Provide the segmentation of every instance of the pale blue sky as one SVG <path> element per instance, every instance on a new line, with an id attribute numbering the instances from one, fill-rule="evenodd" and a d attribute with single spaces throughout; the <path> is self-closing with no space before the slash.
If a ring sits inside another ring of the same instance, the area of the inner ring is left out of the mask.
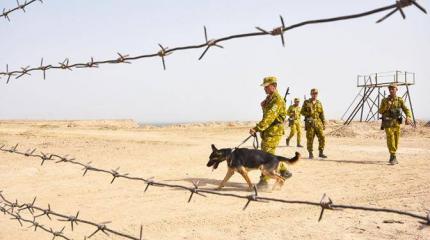
<path id="1" fill-rule="evenodd" d="M 0 119 L 92 119 L 131 118 L 141 122 L 173 122 L 227 120 L 257 120 L 261 117 L 260 102 L 265 96 L 263 89 L 259 85 L 265 75 L 274 75 L 278 77 L 280 90 L 283 94 L 287 86 L 291 87 L 292 97 L 302 97 L 313 87 L 320 88 L 320 98 L 330 119 L 339 119 L 358 91 L 355 85 L 356 75 L 397 69 L 415 72 L 417 83 L 411 90 L 417 118 L 430 119 L 430 18 L 412 7 L 405 9 L 407 17 L 404 21 L 398 13 L 381 24 L 374 24 L 383 14 L 342 22 L 308 26 L 286 32 L 286 48 L 282 48 L 279 37 L 264 36 L 230 41 L 223 44 L 224 49 L 212 48 L 201 62 L 197 60 L 202 50 L 195 50 L 175 53 L 167 57 L 167 71 L 162 70 L 161 60 L 156 58 L 136 61 L 132 64 L 114 65 L 105 65 L 97 69 L 67 71 L 53 70 L 47 72 L 47 80 L 43 80 L 41 73 L 11 81 L 8 85 L 0 83 Z M 318 1 L 198 1 L 184 0 L 180 1 L 74 0 L 46 0 L 44 4 L 36 3 L 28 7 L 27 13 L 17 12 L 10 15 L 12 23 L 0 18 L 0 68 L 3 72 L 7 62 L 12 70 L 26 65 L 37 66 L 43 56 L 46 63 L 56 64 L 68 56 L 73 63 L 87 61 L 92 56 L 97 60 L 116 58 L 116 52 L 134 55 L 158 51 L 157 43 L 172 47 L 204 42 L 203 25 L 207 26 L 210 39 L 233 34 L 255 31 L 255 26 L 271 29 L 279 24 L 279 14 L 283 15 L 287 25 L 307 20 L 356 13 L 391 4 L 393 1 L 371 0 L 349 1 L 334 0 Z M 0 8 L 15 7 L 15 0 L 0 0 Z M 430 11 L 430 1 L 418 1 Z"/>

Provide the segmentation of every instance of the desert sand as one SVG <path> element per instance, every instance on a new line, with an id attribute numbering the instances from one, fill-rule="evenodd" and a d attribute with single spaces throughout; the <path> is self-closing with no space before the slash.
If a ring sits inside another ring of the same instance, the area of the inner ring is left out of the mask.
<path id="1" fill-rule="evenodd" d="M 96 222 L 111 221 L 108 227 L 137 236 L 142 225 L 144 239 L 414 239 L 430 239 L 430 226 L 423 226 L 417 219 L 390 213 L 367 212 L 355 210 L 327 210 L 321 222 L 317 222 L 320 211 L 318 207 L 277 203 L 251 203 L 246 211 L 241 210 L 246 200 L 212 195 L 206 197 L 196 196 L 187 204 L 189 192 L 173 189 L 152 187 L 144 194 L 145 184 L 118 178 L 112 185 L 110 176 L 90 171 L 84 178 L 82 168 L 64 163 L 46 162 L 42 167 L 39 160 L 0 151 L 0 189 L 7 198 L 29 203 L 37 195 L 36 205 L 45 207 L 49 204 L 53 210 L 70 215 L 80 211 L 79 217 Z M 206 166 L 212 143 L 221 148 L 234 147 L 244 139 L 252 122 L 181 124 L 161 127 L 151 126 L 140 126 L 132 120 L 116 121 L 0 121 L 0 143 L 9 147 L 18 143 L 21 150 L 35 148 L 39 151 L 71 156 L 84 163 L 92 161 L 92 165 L 108 169 L 120 167 L 120 172 L 126 172 L 133 176 L 154 177 L 156 181 L 191 186 L 191 180 L 200 180 L 200 188 L 214 189 L 227 172 L 225 162 L 214 172 Z M 402 126 L 402 136 L 398 153 L 399 165 L 387 166 L 388 157 L 384 132 L 379 130 L 379 123 L 354 123 L 350 126 L 338 129 L 343 124 L 338 121 L 329 121 L 326 152 L 328 160 L 308 160 L 305 148 L 285 147 L 285 136 L 276 154 L 290 157 L 298 150 L 304 157 L 296 164 L 288 167 L 293 174 L 280 191 L 262 192 L 262 196 L 295 200 L 319 201 L 324 192 L 336 203 L 391 208 L 412 212 L 425 216 L 430 208 L 430 128 L 421 123 L 415 130 L 408 126 Z M 52 239 L 51 235 L 41 231 L 34 232 L 32 228 L 22 227 L 7 216 L 0 214 L 0 240 Z M 82 239 L 96 229 L 80 224 L 71 232 L 70 224 L 41 217 L 40 222 L 57 230 L 66 225 L 65 235 L 77 239 Z M 223 191 L 244 195 L 248 195 L 245 182 L 240 175 L 235 174 Z M 90 239 L 123 239 L 98 233 Z M 254 170 L 250 175 L 254 183 L 258 182 L 259 172 Z M 251 141 L 243 146 L 251 149 Z"/>

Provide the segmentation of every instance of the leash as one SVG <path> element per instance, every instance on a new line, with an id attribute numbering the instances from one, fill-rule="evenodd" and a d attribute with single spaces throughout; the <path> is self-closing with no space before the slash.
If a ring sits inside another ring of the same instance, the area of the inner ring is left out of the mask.
<path id="1" fill-rule="evenodd" d="M 257 134 L 253 134 L 255 135 L 250 135 L 245 139 L 237 146 L 233 149 L 236 149 L 243 145 L 245 143 L 252 137 L 254 138 L 253 141 L 253 143 L 252 144 L 254 149 L 258 149 L 259 147 L 259 142 Z"/>

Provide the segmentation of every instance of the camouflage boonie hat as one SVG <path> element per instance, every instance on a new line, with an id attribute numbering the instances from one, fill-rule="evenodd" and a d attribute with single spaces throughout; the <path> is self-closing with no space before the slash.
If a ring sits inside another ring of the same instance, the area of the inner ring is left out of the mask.
<path id="1" fill-rule="evenodd" d="M 391 88 L 396 88 L 397 90 L 397 84 L 396 83 L 392 83 L 388 86 L 389 90 Z"/>
<path id="2" fill-rule="evenodd" d="M 316 93 L 318 93 L 318 89 L 314 88 L 312 89 L 311 90 L 311 94 L 315 92 Z"/>
<path id="3" fill-rule="evenodd" d="M 300 102 L 300 99 L 298 98 L 294 98 L 294 102 Z"/>
<path id="4" fill-rule="evenodd" d="M 277 78 L 273 76 L 267 76 L 269 77 L 265 77 L 263 80 L 263 83 L 259 86 L 263 86 L 265 87 L 271 84 L 276 83 L 277 83 Z"/>

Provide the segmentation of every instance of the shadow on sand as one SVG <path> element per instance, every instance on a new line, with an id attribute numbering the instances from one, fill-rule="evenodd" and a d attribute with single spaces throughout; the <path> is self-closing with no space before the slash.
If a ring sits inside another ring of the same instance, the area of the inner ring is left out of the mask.
<path id="1" fill-rule="evenodd" d="M 166 180 L 166 182 L 173 181 L 171 182 L 181 181 L 185 181 L 190 183 L 190 187 L 192 185 L 193 180 L 194 182 L 199 181 L 199 189 L 211 190 L 215 190 L 218 187 L 222 180 L 218 180 L 206 178 L 185 178 L 181 179 L 176 179 Z M 230 181 L 225 184 L 224 188 L 219 191 L 225 191 L 223 192 L 230 191 L 249 192 L 248 189 L 248 185 L 244 182 L 245 183 L 233 182 Z"/>
<path id="2" fill-rule="evenodd" d="M 305 158 L 302 160 L 307 161 L 311 161 L 328 162 L 342 163 L 349 164 L 362 164 L 379 165 L 388 165 L 388 163 L 386 162 L 379 161 L 361 160 L 342 160 L 324 159 L 314 159 L 310 160 L 310 159 Z"/>

